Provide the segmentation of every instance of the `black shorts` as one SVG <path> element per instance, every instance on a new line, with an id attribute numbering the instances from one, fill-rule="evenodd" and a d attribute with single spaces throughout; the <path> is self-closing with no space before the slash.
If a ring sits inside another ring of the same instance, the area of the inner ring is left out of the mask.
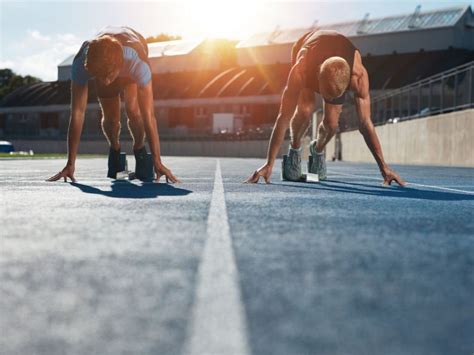
<path id="1" fill-rule="evenodd" d="M 105 85 L 98 80 L 94 80 L 95 84 L 96 92 L 98 98 L 114 98 L 120 95 L 120 93 L 124 90 L 125 86 L 136 83 L 132 79 L 125 77 L 117 77 L 111 84 Z"/>
<path id="2" fill-rule="evenodd" d="M 339 97 L 331 100 L 327 100 L 323 98 L 324 102 L 334 105 L 340 105 L 344 104 L 346 96 L 346 92 L 345 92 Z"/>

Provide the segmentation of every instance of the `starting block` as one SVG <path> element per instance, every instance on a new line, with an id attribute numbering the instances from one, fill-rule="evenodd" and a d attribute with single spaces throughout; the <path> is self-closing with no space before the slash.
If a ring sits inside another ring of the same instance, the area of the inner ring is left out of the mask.
<path id="1" fill-rule="evenodd" d="M 318 174 L 310 173 L 305 173 L 307 174 L 302 174 L 301 178 L 301 182 L 312 183 L 319 183 L 319 176 Z"/>

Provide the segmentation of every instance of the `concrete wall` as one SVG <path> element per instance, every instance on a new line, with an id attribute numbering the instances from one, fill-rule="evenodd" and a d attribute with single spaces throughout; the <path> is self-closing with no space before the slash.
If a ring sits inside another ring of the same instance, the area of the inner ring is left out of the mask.
<path id="1" fill-rule="evenodd" d="M 381 142 L 385 159 L 388 163 L 424 165 L 456 166 L 463 167 L 474 167 L 474 109 L 446 114 L 376 127 L 377 134 Z M 357 131 L 342 133 L 342 157 L 344 161 L 361 162 L 375 162 L 361 134 Z M 327 159 L 331 158 L 334 152 L 334 140 L 327 145 Z"/>
<path id="2" fill-rule="evenodd" d="M 381 142 L 385 158 L 388 163 L 451 166 L 474 167 L 474 109 L 376 127 L 377 133 Z M 254 141 L 161 141 L 162 154 L 166 156 L 197 156 L 244 157 L 265 158 L 268 147 L 268 141 L 264 140 Z M 375 162 L 361 135 L 358 131 L 341 133 L 343 160 L 357 162 Z M 67 141 L 49 140 L 25 140 L 17 141 L 13 140 L 16 150 L 32 150 L 37 153 L 67 153 Z M 79 153 L 100 154 L 107 154 L 108 148 L 105 139 L 98 141 L 81 141 Z M 333 139 L 326 148 L 327 159 L 331 159 L 334 153 L 335 143 Z M 122 141 L 123 151 L 132 154 L 132 146 L 130 141 Z M 310 137 L 306 137 L 303 146 L 303 160 L 307 159 L 307 146 Z M 280 149 L 280 155 L 287 152 L 289 142 L 285 142 Z"/>
<path id="3" fill-rule="evenodd" d="M 266 157 L 268 146 L 268 141 L 264 140 L 255 140 L 253 141 L 161 141 L 161 148 L 162 154 L 166 156 L 204 156 L 227 157 L 243 157 L 262 158 Z M 67 153 L 67 145 L 66 141 L 50 140 L 14 140 L 12 141 L 17 151 L 28 151 L 31 149 L 36 153 Z M 108 146 L 105 139 L 98 141 L 81 141 L 79 148 L 79 153 L 84 154 L 108 154 Z M 122 151 L 132 154 L 132 143 L 129 141 L 122 141 Z M 285 142 L 281 147 L 280 154 L 287 151 L 289 142 Z"/>
<path id="4" fill-rule="evenodd" d="M 264 140 L 259 140 L 257 141 L 181 141 L 166 141 L 161 143 L 163 155 L 178 156 L 202 156 L 225 157 L 259 158 L 266 157 L 268 146 L 268 141 Z M 280 150 L 280 156 L 284 151 L 286 155 L 288 147 L 288 143 L 285 141 Z"/>

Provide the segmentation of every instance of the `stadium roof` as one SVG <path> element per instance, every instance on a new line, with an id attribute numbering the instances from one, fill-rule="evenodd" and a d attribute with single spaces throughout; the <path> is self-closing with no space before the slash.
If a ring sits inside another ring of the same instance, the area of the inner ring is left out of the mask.
<path id="1" fill-rule="evenodd" d="M 352 37 L 388 33 L 445 27 L 451 27 L 456 25 L 461 18 L 467 11 L 471 11 L 470 6 L 465 6 L 461 7 L 453 7 L 423 12 L 419 11 L 419 7 L 414 13 L 386 17 L 375 19 L 369 19 L 367 14 L 362 20 L 338 23 L 304 28 L 285 30 L 281 30 L 277 29 L 270 33 L 262 33 L 256 34 L 238 43 L 237 48 L 253 47 L 277 44 L 283 44 L 296 42 L 303 34 L 311 30 L 319 29 L 326 30 L 336 30 L 348 37 Z"/>
<path id="2" fill-rule="evenodd" d="M 72 66 L 73 60 L 76 54 L 71 54 L 71 55 L 67 57 L 64 61 L 59 64 L 58 63 L 58 67 Z"/>
<path id="3" fill-rule="evenodd" d="M 148 43 L 149 53 L 149 58 L 153 58 L 165 56 L 173 56 L 184 55 L 188 54 L 200 45 L 203 41 L 201 38 L 196 40 L 179 40 L 162 42 Z"/>
<path id="4" fill-rule="evenodd" d="M 205 71 L 198 73 L 167 73 L 156 75 L 153 81 L 154 100 L 201 98 L 236 97 L 280 94 L 283 90 L 290 67 L 288 64 L 274 64 L 263 67 L 259 66 L 249 67 L 235 67 L 211 71 Z M 474 52 L 460 49 L 449 50 L 369 57 L 364 58 L 364 64 L 368 71 L 371 79 L 371 88 L 376 90 L 398 88 L 474 60 Z M 60 105 L 70 105 L 70 81 L 60 81 L 58 82 L 42 82 L 24 86 L 5 96 L 0 102 L 0 110 L 13 107 Z M 91 80 L 89 86 L 89 103 L 97 102 L 95 86 Z"/>
<path id="5" fill-rule="evenodd" d="M 204 41 L 201 39 L 194 40 L 180 40 L 161 42 L 148 43 L 149 53 L 149 58 L 155 58 L 165 56 L 173 56 L 184 55 L 188 54 L 200 45 Z M 57 66 L 60 67 L 64 67 L 71 66 L 74 58 L 76 54 L 72 54 Z"/>

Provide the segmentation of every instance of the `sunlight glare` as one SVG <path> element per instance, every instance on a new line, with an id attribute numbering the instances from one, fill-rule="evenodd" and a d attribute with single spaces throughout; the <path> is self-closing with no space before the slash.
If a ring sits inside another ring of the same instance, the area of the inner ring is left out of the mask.
<path id="1" fill-rule="evenodd" d="M 231 0 L 204 0 L 202 1 L 188 1 L 189 11 L 193 12 L 197 34 L 210 38 L 220 38 L 239 39 L 253 33 L 254 28 L 253 23 L 256 19 L 259 8 L 262 6 L 262 2 L 257 0 L 243 0 L 239 1 Z"/>

